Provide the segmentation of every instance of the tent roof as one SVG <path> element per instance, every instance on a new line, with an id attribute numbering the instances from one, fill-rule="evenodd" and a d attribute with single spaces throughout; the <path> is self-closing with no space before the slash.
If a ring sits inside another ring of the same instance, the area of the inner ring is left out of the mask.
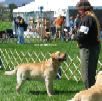
<path id="1" fill-rule="evenodd" d="M 57 11 L 62 9 L 66 9 L 68 6 L 66 1 L 65 0 L 61 0 L 61 2 L 58 1 L 60 0 L 53 0 L 55 1 L 51 0 L 47 1 L 49 0 L 35 0 L 35 2 L 31 2 L 31 3 L 24 5 L 26 6 L 18 7 L 18 8 L 13 10 L 13 12 L 29 12 L 36 11 L 40 11 L 40 7 L 43 6 L 43 8 L 44 6 L 43 11 Z M 52 3 L 52 1 L 53 1 L 53 2 Z"/>
<path id="2" fill-rule="evenodd" d="M 18 7 L 18 8 L 13 10 L 13 12 L 29 12 L 36 11 L 40 11 L 40 7 L 43 6 L 43 8 L 44 6 L 43 11 L 58 11 L 58 12 L 64 9 L 67 9 L 69 5 L 70 6 L 75 6 L 76 4 L 79 0 L 59 0 L 61 1 L 57 0 L 35 0 L 35 1 L 25 5 L 26 6 Z M 97 3 L 96 0 L 89 0 L 89 2 L 90 2 L 92 6 L 102 6 L 102 0 L 97 0 Z"/>

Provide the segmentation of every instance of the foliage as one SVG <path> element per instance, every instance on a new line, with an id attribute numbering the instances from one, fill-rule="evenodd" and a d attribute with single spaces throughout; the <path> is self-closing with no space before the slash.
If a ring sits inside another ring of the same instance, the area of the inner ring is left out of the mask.
<path id="1" fill-rule="evenodd" d="M 0 21 L 0 31 L 3 31 L 7 29 L 11 29 L 12 28 L 12 24 L 13 23 L 9 22 Z"/>
<path id="2" fill-rule="evenodd" d="M 16 9 L 17 7 L 17 5 L 15 4 L 9 4 L 10 14 L 10 19 L 13 20 L 13 9 Z"/>
<path id="3" fill-rule="evenodd" d="M 7 21 L 5 20 L 9 21 L 10 12 L 8 11 L 10 11 L 8 7 L 7 6 L 7 5 L 0 3 L 0 21 Z"/>

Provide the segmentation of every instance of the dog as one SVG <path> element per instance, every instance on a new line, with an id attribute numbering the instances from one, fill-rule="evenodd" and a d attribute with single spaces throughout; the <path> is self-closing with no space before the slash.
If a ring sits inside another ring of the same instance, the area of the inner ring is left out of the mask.
<path id="1" fill-rule="evenodd" d="M 95 85 L 94 85 L 90 88 L 86 90 L 81 91 L 74 96 L 75 97 L 70 100 L 66 100 L 69 101 L 102 101 L 102 71 L 99 71 L 96 77 L 96 80 Z"/>
<path id="2" fill-rule="evenodd" d="M 57 52 L 51 54 L 51 58 L 45 61 L 43 61 L 39 63 L 25 63 L 17 65 L 15 69 L 11 71 L 5 71 L 5 75 L 12 75 L 17 74 L 17 82 L 16 89 L 17 93 L 19 93 L 21 86 L 25 80 L 26 81 L 27 79 L 42 78 L 44 79 L 47 92 L 48 96 L 54 95 L 53 94 L 53 81 L 57 74 L 58 69 L 62 62 L 66 60 L 66 54 L 64 53 L 62 53 L 58 51 L 55 51 Z"/>

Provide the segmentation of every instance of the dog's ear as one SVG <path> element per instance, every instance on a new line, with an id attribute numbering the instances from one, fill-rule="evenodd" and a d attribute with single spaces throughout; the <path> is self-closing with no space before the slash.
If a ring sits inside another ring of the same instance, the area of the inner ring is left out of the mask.
<path id="1" fill-rule="evenodd" d="M 56 51 L 55 55 L 56 54 L 60 54 L 60 51 Z"/>

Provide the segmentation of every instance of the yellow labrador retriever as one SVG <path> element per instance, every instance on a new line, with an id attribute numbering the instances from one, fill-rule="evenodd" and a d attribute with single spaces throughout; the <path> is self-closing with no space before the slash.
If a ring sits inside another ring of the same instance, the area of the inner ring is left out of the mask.
<path id="1" fill-rule="evenodd" d="M 74 96 L 75 97 L 71 99 L 73 100 L 66 100 L 69 101 L 102 101 L 102 71 L 101 71 L 97 74 L 96 78 L 96 82 L 95 85 L 94 85 L 90 88 L 86 90 L 81 91 Z"/>
<path id="2" fill-rule="evenodd" d="M 14 70 L 10 71 L 5 71 L 5 75 L 12 75 L 17 74 L 17 80 L 16 91 L 19 92 L 19 91 L 21 87 L 21 86 L 26 79 L 41 78 L 42 78 L 46 81 L 45 82 L 47 93 L 50 97 L 53 93 L 53 81 L 56 76 L 57 72 L 58 69 L 62 61 L 63 62 L 65 59 L 66 61 L 66 54 L 64 53 L 62 53 L 58 51 L 56 52 L 51 54 L 51 58 L 46 61 L 42 61 L 41 63 L 29 63 L 19 64 Z"/>

